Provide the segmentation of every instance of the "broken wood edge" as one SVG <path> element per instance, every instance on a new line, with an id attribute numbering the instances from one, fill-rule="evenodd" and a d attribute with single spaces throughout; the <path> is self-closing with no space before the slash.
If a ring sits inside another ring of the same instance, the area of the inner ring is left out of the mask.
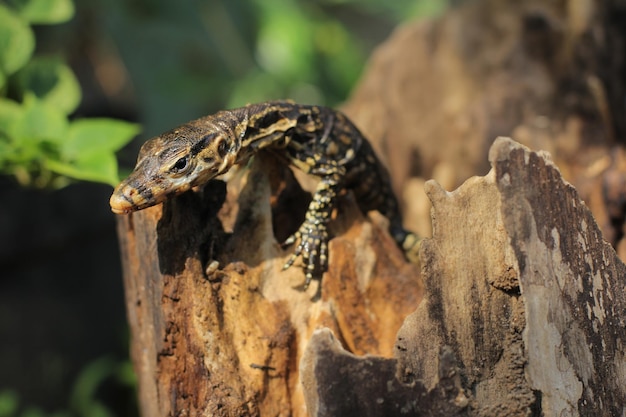
<path id="1" fill-rule="evenodd" d="M 561 415 L 565 413 L 610 416 L 619 414 L 626 394 L 625 329 L 626 315 L 625 286 L 626 268 L 602 236 L 591 214 L 573 187 L 564 180 L 547 153 L 532 151 L 508 138 L 497 138 L 488 155 L 492 168 L 487 176 L 471 178 L 455 191 L 447 192 L 432 181 L 424 187 L 432 203 L 433 237 L 423 241 L 420 255 L 426 290 L 426 297 L 406 319 L 397 336 L 395 358 L 371 365 L 381 358 L 346 356 L 329 333 L 316 332 L 307 347 L 301 365 L 301 376 L 310 416 L 349 415 L 349 407 L 339 408 L 343 403 L 361 407 L 355 397 L 369 403 L 376 398 L 374 409 L 391 398 L 402 403 L 413 401 L 410 414 L 449 415 L 462 414 L 487 416 L 510 415 Z M 450 352 L 447 358 L 454 358 L 459 385 L 447 385 L 441 374 L 441 351 Z M 426 399 L 428 393 L 455 393 L 437 398 L 440 406 L 457 406 L 439 414 Z M 398 388 L 391 393 L 369 383 L 373 375 Z M 342 409 L 343 414 L 328 411 Z M 396 369 L 392 378 L 390 368 Z M 374 413 L 358 415 L 386 415 Z"/>
<path id="2" fill-rule="evenodd" d="M 438 361 L 439 378 L 438 385 L 441 389 L 428 391 L 424 385 L 418 382 L 413 384 L 404 384 L 396 378 L 396 360 L 371 356 L 359 357 L 346 351 L 328 328 L 314 331 L 300 363 L 301 379 L 306 397 L 307 409 L 310 416 L 369 416 L 412 415 L 455 415 L 467 405 L 468 400 L 460 386 L 460 380 L 454 354 L 446 347 L 441 350 Z"/>
<path id="3" fill-rule="evenodd" d="M 524 331 L 525 354 L 527 359 L 526 378 L 533 391 L 541 393 L 541 411 L 546 415 L 581 415 L 612 416 L 624 413 L 626 394 L 626 267 L 610 244 L 606 242 L 591 212 L 580 198 L 575 188 L 562 178 L 558 169 L 545 154 L 531 151 L 507 138 L 498 138 L 492 147 L 490 158 L 496 173 L 496 184 L 501 195 L 506 228 L 519 266 L 521 294 L 524 300 L 526 325 Z M 521 187 L 529 182 L 533 182 L 533 187 Z"/>

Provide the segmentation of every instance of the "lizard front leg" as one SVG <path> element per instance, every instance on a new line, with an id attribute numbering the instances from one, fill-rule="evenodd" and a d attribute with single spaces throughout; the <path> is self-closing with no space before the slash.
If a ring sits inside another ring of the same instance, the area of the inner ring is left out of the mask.
<path id="1" fill-rule="evenodd" d="M 316 274 L 321 274 L 327 269 L 328 259 L 328 242 L 329 238 L 327 227 L 335 204 L 336 196 L 341 187 L 341 181 L 345 173 L 345 168 L 331 161 L 327 161 L 325 164 L 316 166 L 314 174 L 321 176 L 321 180 L 317 187 L 305 216 L 305 219 L 300 228 L 283 243 L 284 247 L 298 241 L 299 243 L 294 252 L 285 264 L 283 269 L 289 268 L 299 256 L 302 256 L 305 270 L 305 281 L 302 288 L 306 289 Z"/>

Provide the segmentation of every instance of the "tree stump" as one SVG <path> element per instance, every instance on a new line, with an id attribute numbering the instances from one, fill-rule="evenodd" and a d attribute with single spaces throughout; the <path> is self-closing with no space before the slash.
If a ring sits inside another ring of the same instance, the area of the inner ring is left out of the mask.
<path id="1" fill-rule="evenodd" d="M 407 263 L 386 231 L 386 220 L 375 212 L 363 217 L 349 193 L 342 196 L 331 229 L 329 268 L 319 286 L 298 290 L 305 277 L 298 267 L 280 271 L 291 250 L 278 244 L 299 226 L 310 196 L 296 182 L 292 173 L 265 154 L 225 184 L 217 181 L 159 206 L 118 219 L 131 336 L 131 353 L 139 379 L 140 405 L 144 416 L 385 416 L 389 415 L 472 416 L 612 416 L 626 413 L 625 293 L 626 271 L 610 244 L 626 259 L 626 154 L 623 150 L 625 93 L 624 29 L 616 17 L 625 15 L 621 2 L 479 0 L 468 2 L 435 21 L 411 24 L 399 29 L 374 55 L 362 80 L 345 109 L 389 164 L 397 193 L 404 197 L 406 225 L 426 236 L 421 252 L 422 269 Z M 529 147 L 550 151 L 561 172 L 544 152 L 533 152 L 499 135 L 510 136 Z M 297 179 L 308 190 L 308 178 Z"/>
<path id="2" fill-rule="evenodd" d="M 426 188 L 433 205 L 433 237 L 424 241 L 421 253 L 426 296 L 398 333 L 394 359 L 356 358 L 342 350 L 325 332 L 316 333 L 309 344 L 301 370 L 311 416 L 387 416 L 391 415 L 432 416 L 618 416 L 626 411 L 626 267 L 603 237 L 589 210 L 545 154 L 532 152 L 507 138 L 498 138 L 490 150 L 491 172 L 484 177 L 474 177 L 450 194 L 431 181 Z"/>
<path id="3" fill-rule="evenodd" d="M 474 177 L 450 194 L 431 181 L 426 188 L 433 205 L 433 237 L 424 241 L 421 254 L 426 292 L 423 302 L 418 270 L 404 260 L 386 231 L 381 216 L 364 219 L 347 195 L 332 226 L 338 236 L 332 240 L 329 270 L 321 284 L 321 297 L 294 289 L 303 278 L 301 270 L 279 271 L 287 255 L 274 238 L 270 193 L 292 189 L 283 185 L 294 180 L 271 160 L 261 157 L 241 179 L 237 213 L 231 235 L 222 226 L 234 212 L 230 202 L 223 205 L 225 184 L 214 181 L 200 193 L 188 193 L 160 207 L 120 218 L 129 315 L 133 337 L 132 353 L 139 376 L 141 405 L 145 415 L 306 415 L 305 400 L 311 416 L 464 415 L 490 416 L 563 415 L 614 416 L 624 412 L 626 394 L 626 268 L 603 237 L 589 210 L 545 154 L 532 152 L 509 139 L 500 138 L 490 150 L 491 171 L 486 177 Z M 393 346 L 393 359 L 355 354 L 390 355 Z M 219 269 L 210 260 L 219 258 Z"/>
<path id="4" fill-rule="evenodd" d="M 418 267 L 408 263 L 386 230 L 386 219 L 374 213 L 364 218 L 350 194 L 343 196 L 330 229 L 336 237 L 330 243 L 329 271 L 324 274 L 320 289 L 314 282 L 306 293 L 298 288 L 304 280 L 304 272 L 295 265 L 286 271 L 280 271 L 291 250 L 282 249 L 278 243 L 298 227 L 308 202 L 289 171 L 267 155 L 262 156 L 228 182 L 228 194 L 224 182 L 214 180 L 200 192 L 189 192 L 159 206 L 119 218 L 128 313 L 132 336 L 131 355 L 138 375 L 140 406 L 145 416 L 306 416 L 298 364 L 312 333 L 319 328 L 330 328 L 345 347 L 355 354 L 392 355 L 395 335 L 407 315 L 415 309 L 423 293 Z"/>

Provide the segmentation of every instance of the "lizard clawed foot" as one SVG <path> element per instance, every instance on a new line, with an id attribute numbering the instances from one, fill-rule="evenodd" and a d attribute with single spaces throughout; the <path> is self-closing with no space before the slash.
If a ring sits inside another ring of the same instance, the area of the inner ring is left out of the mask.
<path id="1" fill-rule="evenodd" d="M 298 257 L 302 256 L 305 272 L 305 281 L 302 287 L 303 291 L 307 289 L 313 279 L 318 279 L 327 268 L 328 238 L 328 234 L 325 223 L 319 222 L 312 222 L 307 219 L 301 226 L 298 231 L 285 240 L 283 247 L 289 246 L 299 240 L 299 244 L 295 248 L 294 252 L 283 266 L 283 271 L 292 266 Z"/>

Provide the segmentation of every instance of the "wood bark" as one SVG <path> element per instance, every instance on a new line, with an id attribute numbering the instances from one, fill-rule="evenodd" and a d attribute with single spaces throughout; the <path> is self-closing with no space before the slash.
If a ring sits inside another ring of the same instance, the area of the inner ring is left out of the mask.
<path id="1" fill-rule="evenodd" d="M 426 236 L 421 253 L 421 269 L 406 262 L 386 231 L 386 219 L 374 212 L 363 217 L 349 193 L 342 196 L 331 229 L 329 269 L 320 284 L 304 292 L 298 289 L 304 278 L 301 268 L 280 269 L 292 250 L 278 244 L 298 228 L 309 200 L 309 178 L 295 176 L 267 155 L 260 155 L 249 169 L 237 173 L 227 185 L 219 181 L 153 208 L 118 219 L 131 338 L 131 352 L 139 380 L 140 405 L 144 416 L 292 416 L 409 415 L 545 416 L 560 415 L 609 416 L 626 414 L 626 295 L 626 270 L 610 244 L 625 258 L 626 155 L 623 149 L 625 102 L 624 29 L 615 21 L 626 12 L 619 2 L 485 0 L 470 2 L 435 21 L 410 24 L 398 30 L 373 56 L 362 80 L 345 109 L 389 164 L 396 190 L 404 199 L 406 225 Z M 551 152 L 534 152 L 499 135 L 506 135 L 532 148 Z"/>
<path id="2" fill-rule="evenodd" d="M 433 205 L 433 237 L 424 241 L 421 253 L 426 292 L 424 300 L 406 320 L 397 336 L 394 359 L 356 358 L 328 340 L 330 335 L 316 332 L 307 348 L 301 370 L 311 416 L 393 415 L 430 416 L 468 415 L 473 416 L 619 416 L 626 410 L 626 296 L 626 267 L 603 237 L 590 212 L 573 187 L 562 179 L 560 172 L 546 154 L 533 152 L 506 138 L 499 138 L 490 149 L 491 172 L 486 176 L 472 178 L 450 194 L 433 181 L 426 183 L 427 193 Z"/>
<path id="3" fill-rule="evenodd" d="M 365 219 L 349 194 L 341 198 L 337 217 L 330 226 L 336 237 L 330 243 L 330 266 L 319 286 L 314 283 L 308 291 L 298 289 L 304 279 L 303 270 L 295 266 L 285 272 L 280 269 L 292 251 L 280 247 L 278 242 L 297 228 L 307 202 L 290 172 L 268 156 L 255 159 L 252 167 L 229 181 L 227 198 L 224 182 L 214 181 L 198 193 L 189 192 L 166 203 L 119 219 L 128 312 L 132 335 L 131 355 L 139 378 L 139 395 L 143 416 L 227 416 L 306 415 L 298 364 L 309 339 L 316 328 L 330 328 L 344 346 L 356 354 L 392 355 L 395 334 L 408 314 L 415 308 L 423 293 L 417 266 L 405 262 L 403 255 L 386 231 L 386 220 L 378 214 Z M 288 214 L 297 220 L 277 222 Z M 272 211 L 271 200 L 278 204 Z"/>

